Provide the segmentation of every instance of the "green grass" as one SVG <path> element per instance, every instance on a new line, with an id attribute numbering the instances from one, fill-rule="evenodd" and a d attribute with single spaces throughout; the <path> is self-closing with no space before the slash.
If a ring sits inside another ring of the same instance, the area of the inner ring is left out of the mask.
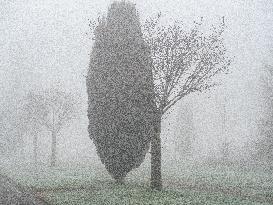
<path id="1" fill-rule="evenodd" d="M 164 204 L 176 205 L 189 204 L 217 204 L 221 205 L 228 204 L 257 204 L 266 205 L 273 204 L 273 175 L 269 173 L 258 171 L 247 171 L 222 167 L 203 167 L 197 166 L 189 167 L 185 166 L 179 169 L 173 169 L 163 173 L 164 183 L 164 190 L 160 192 L 150 190 L 148 185 L 149 181 L 149 171 L 145 165 L 129 174 L 125 185 L 116 185 L 102 166 L 75 166 L 61 165 L 54 169 L 44 166 L 36 168 L 30 165 L 16 166 L 6 165 L 1 167 L 1 172 L 9 176 L 27 188 L 32 188 L 41 197 L 51 204 L 76 204 L 83 205 L 88 204 L 93 205 L 100 204 L 139 204 L 143 205 Z"/>
<path id="2" fill-rule="evenodd" d="M 0 169 L 3 173 L 17 181 L 19 183 L 27 188 L 31 188 L 40 190 L 41 189 L 48 189 L 74 187 L 82 187 L 90 185 L 94 180 L 99 179 L 111 180 L 110 176 L 107 173 L 104 169 L 93 166 L 74 166 L 72 167 L 63 165 L 55 168 L 51 168 L 43 165 L 38 167 L 38 168 L 30 164 L 18 166 L 9 165 L 3 166 Z"/>
<path id="3" fill-rule="evenodd" d="M 108 184 L 107 186 L 96 185 L 94 189 L 84 190 L 70 191 L 68 195 L 66 192 L 49 192 L 45 195 L 45 199 L 52 204 L 64 205 L 65 204 L 75 204 L 112 205 L 116 205 L 120 204 L 129 205 L 137 204 L 142 205 L 154 205 L 167 204 L 172 205 L 195 204 L 217 204 L 221 205 L 228 204 L 254 204 L 270 204 L 268 203 L 261 203 L 237 197 L 227 196 L 217 193 L 205 193 L 194 191 L 182 191 L 165 190 L 161 192 L 152 191 L 147 187 L 138 187 L 131 185 L 117 186 Z"/>

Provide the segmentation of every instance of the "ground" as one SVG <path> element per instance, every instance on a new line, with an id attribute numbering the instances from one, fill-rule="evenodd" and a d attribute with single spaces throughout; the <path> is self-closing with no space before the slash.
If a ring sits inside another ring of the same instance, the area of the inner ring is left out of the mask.
<path id="1" fill-rule="evenodd" d="M 0 174 L 0 204 L 3 205 L 43 205 L 47 204 L 45 203 L 40 199 L 35 196 L 30 192 L 26 190 L 19 185 L 15 182 L 9 178 L 5 176 Z"/>
<path id="2" fill-rule="evenodd" d="M 213 167 L 195 166 L 172 169 L 163 173 L 164 185 L 164 190 L 161 192 L 149 190 L 149 171 L 147 166 L 142 167 L 129 174 L 124 185 L 116 185 L 102 166 L 93 165 L 74 165 L 62 164 L 55 168 L 51 168 L 45 165 L 40 165 L 38 169 L 32 165 L 13 167 L 8 165 L 2 166 L 1 171 L 5 175 L 10 177 L 26 189 L 34 193 L 36 197 L 40 198 L 50 204 L 104 205 L 123 204 L 156 205 L 164 204 L 169 205 L 198 204 L 215 204 L 220 205 L 229 204 L 266 205 L 273 204 L 273 174 L 261 171 L 231 169 L 226 167 Z"/>

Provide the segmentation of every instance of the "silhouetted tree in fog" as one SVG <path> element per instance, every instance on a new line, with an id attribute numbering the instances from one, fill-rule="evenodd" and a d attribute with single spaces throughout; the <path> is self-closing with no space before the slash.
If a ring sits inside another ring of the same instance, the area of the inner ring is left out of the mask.
<path id="1" fill-rule="evenodd" d="M 150 51 L 143 39 L 138 15 L 134 4 L 123 2 L 115 2 L 110 7 L 106 18 L 101 18 L 94 32 L 95 36 L 95 40 L 90 59 L 90 65 L 86 82 L 87 86 L 88 102 L 89 134 L 95 145 L 99 156 L 102 162 L 112 177 L 118 182 L 122 182 L 127 173 L 136 168 L 142 163 L 148 150 L 151 139 L 152 130 L 154 123 L 159 117 L 156 107 L 154 96 L 154 92 L 152 70 Z"/>
<path id="2" fill-rule="evenodd" d="M 228 139 L 228 127 L 229 115 L 227 109 L 227 98 L 225 95 L 224 98 L 220 100 L 221 99 L 217 100 L 218 108 L 220 116 L 221 131 L 220 133 L 221 139 L 222 139 L 220 148 L 221 154 L 221 162 L 226 165 L 229 164 L 231 155 L 231 146 L 232 144 L 230 139 Z M 217 98 L 219 97 L 218 95 Z"/>
<path id="3" fill-rule="evenodd" d="M 20 123 L 20 125 L 24 127 L 25 128 L 25 132 L 24 133 L 31 136 L 33 141 L 33 154 L 34 164 L 37 165 L 38 161 L 38 136 L 42 130 L 42 126 L 34 119 L 30 116 L 29 115 L 29 110 L 28 105 L 29 107 L 29 101 L 25 101 L 27 102 L 23 102 L 21 108 L 21 113 L 17 117 Z M 30 100 L 28 99 L 27 99 L 25 100 Z"/>
<path id="4" fill-rule="evenodd" d="M 33 140 L 34 150 L 37 150 L 37 134 L 38 129 L 43 128 L 51 132 L 52 139 L 51 148 L 51 159 L 50 164 L 52 167 L 56 166 L 57 154 L 57 136 L 64 127 L 70 123 L 76 116 L 78 107 L 77 106 L 76 99 L 72 95 L 59 90 L 51 89 L 40 92 L 29 92 L 27 96 L 26 102 L 24 106 L 25 115 L 31 125 L 33 130 L 32 133 L 34 137 Z M 34 151 L 34 154 L 37 154 L 37 151 Z"/>
<path id="5" fill-rule="evenodd" d="M 264 110 L 259 128 L 261 138 L 257 143 L 258 158 L 266 162 L 270 165 L 273 166 L 273 67 L 272 65 L 268 65 L 267 67 L 266 65 L 266 71 L 262 77 L 262 79 L 261 77 L 263 93 L 262 91 L 264 102 Z"/>
<path id="6" fill-rule="evenodd" d="M 176 133 L 175 135 L 177 136 L 174 140 L 176 141 L 175 146 L 175 151 L 176 155 L 184 157 L 188 156 L 192 153 L 193 143 L 195 139 L 195 132 L 193 115 L 192 106 L 190 103 L 184 103 L 183 105 L 178 112 L 178 114 L 176 118 L 177 127 L 174 129 Z"/>
<path id="7" fill-rule="evenodd" d="M 222 73 L 227 71 L 230 64 L 230 60 L 227 55 L 225 46 L 223 40 L 223 34 L 225 26 L 224 21 L 217 27 L 212 26 L 211 31 L 207 36 L 201 32 L 202 19 L 200 23 L 195 23 L 194 27 L 188 32 L 178 23 L 167 26 L 162 26 L 159 24 L 160 14 L 158 17 L 147 21 L 143 27 L 145 39 L 151 50 L 153 65 L 153 74 L 155 89 L 157 107 L 159 111 L 161 118 L 180 100 L 187 95 L 194 92 L 202 92 L 216 85 L 214 82 L 214 78 L 217 74 Z M 151 187 L 160 190 L 162 186 L 161 171 L 161 140 L 160 136 L 161 130 L 161 120 L 159 120 L 155 126 L 156 135 L 152 138 L 151 145 Z"/>
<path id="8" fill-rule="evenodd" d="M 9 104 L 9 106 L 5 105 L 2 105 L 1 109 L 0 126 L 0 152 L 2 152 L 2 154 L 9 154 L 7 155 L 15 154 L 18 150 L 22 150 L 23 146 L 22 143 L 24 135 L 27 131 L 27 129 L 22 118 L 22 111 L 20 107 L 20 105 L 15 105 Z"/>
<path id="9" fill-rule="evenodd" d="M 89 132 L 96 145 L 99 156 L 112 176 L 118 180 L 123 178 L 133 168 L 139 166 L 143 160 L 151 139 L 151 187 L 158 190 L 162 189 L 161 166 L 161 122 L 165 114 L 181 99 L 191 93 L 204 91 L 216 85 L 214 78 L 217 74 L 227 72 L 230 63 L 223 40 L 223 34 L 225 26 L 224 21 L 217 27 L 212 26 L 210 34 L 204 35 L 201 30 L 202 23 L 196 23 L 190 31 L 186 31 L 179 23 L 167 26 L 163 26 L 159 24 L 160 15 L 154 19 L 147 20 L 144 26 L 142 35 L 138 18 L 133 4 L 123 2 L 111 4 L 107 18 L 100 19 L 95 31 L 95 43 L 91 54 L 90 67 L 87 78 L 88 103 Z"/>

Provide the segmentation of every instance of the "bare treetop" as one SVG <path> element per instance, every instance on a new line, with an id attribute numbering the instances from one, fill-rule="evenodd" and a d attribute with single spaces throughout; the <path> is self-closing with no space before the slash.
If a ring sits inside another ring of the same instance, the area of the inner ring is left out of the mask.
<path id="1" fill-rule="evenodd" d="M 212 27 L 209 35 L 205 35 L 201 30 L 201 26 L 203 23 L 202 18 L 200 23 L 195 23 L 194 27 L 189 31 L 185 31 L 181 24 L 177 22 L 172 25 L 164 26 L 159 25 L 160 13 L 156 18 L 147 20 L 143 28 L 145 40 L 149 44 L 153 61 L 153 73 L 155 84 L 155 89 L 157 104 L 162 114 L 166 113 L 175 103 L 188 94 L 197 91 L 201 92 L 212 87 L 216 84 L 213 80 L 213 77 L 218 73 L 227 71 L 231 61 L 228 57 L 225 46 L 223 42 L 223 34 L 225 26 L 224 19 L 218 28 Z"/>
<path id="2" fill-rule="evenodd" d="M 45 127 L 49 130 L 53 130 L 53 129 L 57 132 L 59 132 L 61 128 L 76 116 L 76 101 L 71 95 L 59 90 L 47 90 L 40 93 L 34 92 L 30 92 L 27 97 L 27 102 L 25 107 L 27 114 L 28 118 L 39 125 Z"/>

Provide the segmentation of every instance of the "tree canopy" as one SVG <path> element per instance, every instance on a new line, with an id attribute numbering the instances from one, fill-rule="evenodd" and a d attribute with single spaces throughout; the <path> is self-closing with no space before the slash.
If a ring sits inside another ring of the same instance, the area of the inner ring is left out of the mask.
<path id="1" fill-rule="evenodd" d="M 110 6 L 107 16 L 100 19 L 99 23 L 95 29 L 95 42 L 91 53 L 90 64 L 87 79 L 88 105 L 89 133 L 96 146 L 98 154 L 102 162 L 108 171 L 115 179 L 120 180 L 124 178 L 128 172 L 137 167 L 142 163 L 148 150 L 151 138 L 150 134 L 153 125 L 158 115 L 155 101 L 150 51 L 142 36 L 141 27 L 135 5 L 131 3 L 121 2 L 115 2 Z"/>

